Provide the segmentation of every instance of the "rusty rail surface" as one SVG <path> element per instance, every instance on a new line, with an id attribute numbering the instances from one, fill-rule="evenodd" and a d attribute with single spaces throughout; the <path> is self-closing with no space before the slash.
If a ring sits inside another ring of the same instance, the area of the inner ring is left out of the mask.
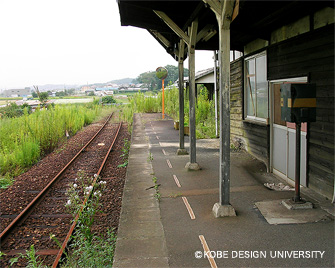
<path id="1" fill-rule="evenodd" d="M 91 195 L 97 180 L 97 179 L 100 175 L 103 169 L 109 155 L 111 151 L 118 136 L 120 129 L 122 125 L 122 122 L 120 122 L 113 141 L 101 165 L 92 183 L 92 187 L 88 194 L 87 194 L 85 199 L 82 204 L 80 210 L 76 216 L 64 241 L 61 248 L 58 253 L 56 258 L 52 266 L 52 268 L 56 268 L 59 264 L 62 256 L 75 229 L 78 220 L 81 213 L 85 207 L 85 206 Z"/>
<path id="2" fill-rule="evenodd" d="M 58 179 L 64 172 L 72 163 L 85 149 L 95 138 L 103 129 L 106 126 L 110 119 L 113 115 L 113 112 L 107 119 L 105 123 L 103 125 L 96 133 L 79 151 L 63 168 L 49 183 L 37 196 L 33 199 L 19 215 L 6 227 L 0 235 L 0 245 L 2 245 L 5 240 L 10 233 L 17 225 L 23 221 L 29 216 L 33 209 L 43 198 L 46 194 L 50 188 Z"/>

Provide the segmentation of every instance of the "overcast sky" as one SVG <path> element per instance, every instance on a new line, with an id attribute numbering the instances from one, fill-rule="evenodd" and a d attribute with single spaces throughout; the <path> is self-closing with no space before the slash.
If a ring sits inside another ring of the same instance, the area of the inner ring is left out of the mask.
<path id="1" fill-rule="evenodd" d="M 133 27 L 121 27 L 118 6 L 115 0 L 0 0 L 0 89 L 20 88 L 33 85 L 56 84 L 81 84 L 101 82 L 130 77 L 135 78 L 141 73 L 148 71 L 154 71 L 157 67 L 169 64 L 177 65 L 177 63 L 146 30 Z M 212 52 L 200 52 L 196 51 L 196 70 L 213 67 Z M 185 62 L 185 68 L 189 64 Z"/>

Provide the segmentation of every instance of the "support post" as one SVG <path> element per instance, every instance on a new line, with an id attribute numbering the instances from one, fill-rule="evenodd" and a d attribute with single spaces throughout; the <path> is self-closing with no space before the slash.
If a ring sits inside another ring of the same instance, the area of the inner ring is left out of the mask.
<path id="1" fill-rule="evenodd" d="M 177 155 L 184 155 L 188 154 L 185 148 L 184 143 L 184 65 L 183 67 L 184 59 L 184 49 L 185 45 L 183 41 L 184 40 L 180 40 L 179 47 L 178 63 L 179 79 L 179 148 L 177 151 Z"/>
<path id="2" fill-rule="evenodd" d="M 217 65 L 218 59 L 218 52 L 216 51 L 214 51 L 214 93 L 215 111 L 215 121 L 216 133 L 216 137 L 220 136 L 219 135 L 219 131 L 218 116 L 218 95 L 219 81 L 217 72 L 218 70 L 218 63 Z"/>
<path id="3" fill-rule="evenodd" d="M 283 200 L 282 203 L 286 208 L 291 210 L 302 209 L 313 209 L 313 205 L 311 202 L 307 202 L 301 198 L 300 193 L 300 164 L 301 142 L 301 122 L 296 122 L 296 143 L 295 170 L 295 195 L 292 199 L 288 200 Z"/>
<path id="4" fill-rule="evenodd" d="M 164 79 L 162 79 L 162 119 L 166 118 L 165 117 L 165 106 L 164 108 L 165 103 L 163 102 L 165 102 L 164 97 Z"/>
<path id="5" fill-rule="evenodd" d="M 190 28 L 190 43 L 188 44 L 189 62 L 189 114 L 190 144 L 190 162 L 187 163 L 185 167 L 189 170 L 199 170 L 200 168 L 196 161 L 196 131 L 195 104 L 196 106 L 195 99 L 196 90 L 195 87 L 195 48 L 197 31 L 198 25 L 198 21 L 194 20 Z"/>
<path id="6" fill-rule="evenodd" d="M 163 20 L 168 27 L 186 43 L 188 47 L 189 61 L 189 98 L 190 108 L 189 112 L 190 136 L 190 162 L 187 163 L 185 167 L 189 170 L 199 170 L 200 168 L 196 161 L 196 146 L 195 113 L 195 93 L 196 95 L 195 86 L 195 46 L 197 41 L 198 19 L 195 19 L 192 23 L 191 27 L 189 27 L 189 33 L 188 35 L 170 18 L 165 13 L 161 11 L 153 10 L 155 14 Z"/>
<path id="7" fill-rule="evenodd" d="M 295 191 L 294 202 L 300 202 L 302 201 L 300 195 L 300 159 L 301 141 L 301 124 L 302 123 L 298 122 L 296 124 L 296 148 L 295 167 Z"/>
<path id="8" fill-rule="evenodd" d="M 229 27 L 223 27 L 222 23 L 220 23 L 219 32 L 220 45 L 219 56 L 220 66 L 221 64 L 220 73 L 220 134 L 221 132 L 220 139 L 220 178 L 221 176 L 220 183 L 221 192 L 220 199 L 220 205 L 230 205 L 230 91 L 230 48 L 230 34 Z"/>
<path id="9" fill-rule="evenodd" d="M 220 159 L 219 182 L 219 203 L 214 204 L 213 211 L 215 217 L 236 216 L 236 213 L 234 209 L 230 204 L 230 25 L 235 1 L 225 0 L 223 2 L 215 1 L 206 1 L 216 15 L 219 27 L 219 53 L 220 77 L 220 95 L 219 99 L 220 103 Z"/>

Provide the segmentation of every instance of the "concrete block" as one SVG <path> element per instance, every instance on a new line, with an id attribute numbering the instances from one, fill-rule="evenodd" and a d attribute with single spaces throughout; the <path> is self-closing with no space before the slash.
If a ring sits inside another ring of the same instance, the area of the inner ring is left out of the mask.
<path id="1" fill-rule="evenodd" d="M 221 217 L 225 217 L 236 216 L 236 213 L 234 208 L 230 205 L 222 205 L 219 203 L 215 203 L 212 210 L 215 217 L 217 218 Z"/>
<path id="2" fill-rule="evenodd" d="M 192 163 L 188 162 L 185 167 L 186 169 L 194 171 L 192 170 L 199 170 L 201 169 L 198 163 Z"/>
<path id="3" fill-rule="evenodd" d="M 188 153 L 186 149 L 178 149 L 177 151 L 177 155 L 188 155 Z"/>
<path id="4" fill-rule="evenodd" d="M 293 200 L 289 199 L 287 200 L 283 200 L 282 203 L 286 208 L 292 210 L 309 209 L 313 209 L 313 204 L 310 202 L 294 202 Z"/>

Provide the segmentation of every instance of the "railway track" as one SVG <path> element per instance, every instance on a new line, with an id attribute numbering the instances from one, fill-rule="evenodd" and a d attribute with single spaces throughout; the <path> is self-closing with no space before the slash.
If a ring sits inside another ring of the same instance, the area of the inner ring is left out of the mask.
<path id="1" fill-rule="evenodd" d="M 43 190 L 38 192 L 35 198 L 17 215 L 9 215 L 14 219 L 2 232 L 0 236 L 1 244 L 1 251 L 7 255 L 7 258 L 12 257 L 20 253 L 24 253 L 33 243 L 38 255 L 42 256 L 43 264 L 56 268 L 75 228 L 78 217 L 77 215 L 73 222 L 73 217 L 66 209 L 65 205 L 68 198 L 65 193 L 69 187 L 76 179 L 78 172 L 84 173 L 87 177 L 94 177 L 93 185 L 101 174 L 105 165 L 109 155 L 113 148 L 121 129 L 122 123 L 116 124 L 111 122 L 112 113 L 103 125 L 91 139 L 79 151 L 69 162 L 48 184 Z M 60 249 L 56 242 L 50 239 L 50 234 L 55 235 L 59 241 L 63 241 Z M 89 197 L 90 192 L 83 197 L 85 203 Z M 2 261 L 1 266 L 9 264 Z M 21 267 L 24 263 L 14 264 Z"/>

